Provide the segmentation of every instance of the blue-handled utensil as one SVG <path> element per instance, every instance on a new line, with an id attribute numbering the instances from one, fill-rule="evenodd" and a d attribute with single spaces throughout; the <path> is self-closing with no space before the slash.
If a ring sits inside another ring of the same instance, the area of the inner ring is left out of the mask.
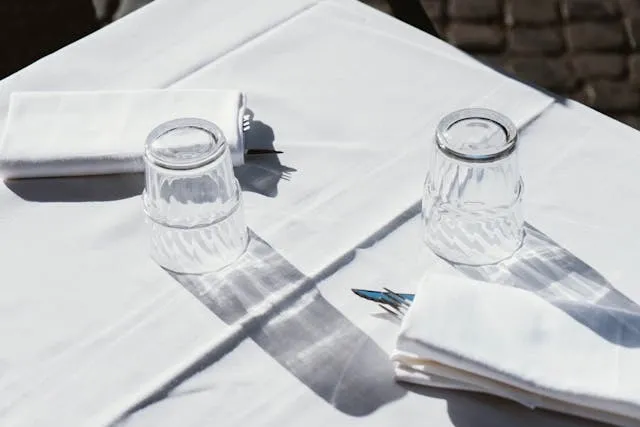
<path id="1" fill-rule="evenodd" d="M 397 293 L 387 288 L 383 288 L 383 291 L 379 291 L 360 289 L 352 289 L 353 292 L 360 297 L 370 301 L 376 302 L 383 309 L 390 314 L 401 319 L 403 317 L 414 298 L 414 294 L 402 293 Z"/>
<path id="2" fill-rule="evenodd" d="M 390 292 L 386 290 L 382 291 L 378 291 L 355 288 L 351 290 L 357 295 L 362 298 L 375 302 L 385 304 L 390 304 L 397 305 L 397 299 L 392 297 L 394 294 L 408 302 L 412 302 L 416 294 L 404 293 L 400 293 Z"/>

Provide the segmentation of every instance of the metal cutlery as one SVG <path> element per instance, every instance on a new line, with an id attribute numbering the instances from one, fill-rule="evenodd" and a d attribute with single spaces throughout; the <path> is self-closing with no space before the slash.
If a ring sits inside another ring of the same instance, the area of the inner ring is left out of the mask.
<path id="1" fill-rule="evenodd" d="M 370 301 L 376 302 L 383 309 L 390 314 L 396 317 L 402 317 L 410 306 L 415 296 L 414 294 L 404 293 L 397 293 L 385 287 L 383 291 L 379 291 L 362 289 L 352 289 L 353 292 L 360 297 Z"/>

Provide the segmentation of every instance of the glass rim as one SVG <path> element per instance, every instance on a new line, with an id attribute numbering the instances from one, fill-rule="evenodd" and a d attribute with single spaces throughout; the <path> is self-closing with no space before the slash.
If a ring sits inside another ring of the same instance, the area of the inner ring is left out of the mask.
<path id="1" fill-rule="evenodd" d="M 490 109 L 477 107 L 479 108 L 467 108 L 455 111 L 448 114 L 441 119 L 436 128 L 436 144 L 439 150 L 445 154 L 456 159 L 468 162 L 492 162 L 506 157 L 512 153 L 516 148 L 518 136 L 516 127 L 510 119 L 504 115 L 496 111 Z M 504 131 L 505 137 L 505 144 L 501 149 L 485 154 L 471 154 L 459 151 L 451 147 L 447 143 L 447 139 L 446 132 L 457 123 L 469 119 L 482 119 L 492 122 L 497 125 Z"/>
<path id="2" fill-rule="evenodd" d="M 170 170 L 189 170 L 196 169 L 209 164 L 221 157 L 224 153 L 227 147 L 226 140 L 222 132 L 218 126 L 208 120 L 192 117 L 185 117 L 170 120 L 162 123 L 151 130 L 146 139 L 144 153 L 147 160 L 151 163 L 159 167 Z M 170 161 L 155 154 L 151 147 L 154 141 L 166 134 L 179 128 L 194 128 L 208 133 L 213 139 L 213 143 L 210 149 L 200 155 L 191 161 L 175 162 Z"/>

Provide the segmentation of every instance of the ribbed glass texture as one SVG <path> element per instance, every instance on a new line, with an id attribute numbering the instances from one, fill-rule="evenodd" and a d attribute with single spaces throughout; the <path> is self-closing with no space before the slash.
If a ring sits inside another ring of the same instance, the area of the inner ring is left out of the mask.
<path id="1" fill-rule="evenodd" d="M 228 266 L 244 252 L 248 242 L 248 235 L 244 215 L 242 197 L 239 184 L 234 175 L 229 149 L 220 130 L 214 124 L 198 119 L 178 119 L 162 124 L 152 131 L 147 140 L 145 152 L 145 188 L 143 199 L 150 231 L 150 250 L 152 258 L 162 266 L 172 271 L 184 273 L 201 273 L 215 271 Z"/>
<path id="2" fill-rule="evenodd" d="M 454 263 L 473 265 L 492 264 L 508 258 L 521 246 L 524 235 L 524 222 L 522 208 L 523 185 L 518 166 L 515 126 L 505 117 L 493 111 L 480 109 L 468 109 L 452 113 L 444 118 L 438 126 L 424 185 L 422 205 L 423 237 L 430 248 L 438 255 Z"/>

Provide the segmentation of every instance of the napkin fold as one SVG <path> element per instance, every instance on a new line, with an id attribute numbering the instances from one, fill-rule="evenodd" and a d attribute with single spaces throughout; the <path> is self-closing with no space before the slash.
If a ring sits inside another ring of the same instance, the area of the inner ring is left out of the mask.
<path id="1" fill-rule="evenodd" d="M 605 311 L 601 307 L 586 304 L 582 308 L 591 312 L 608 331 L 606 337 L 577 320 L 562 309 L 562 304 L 554 304 L 526 290 L 456 277 L 429 275 L 422 282 L 410 309 L 403 320 L 396 347 L 391 357 L 394 362 L 397 380 L 428 386 L 483 392 L 510 399 L 532 408 L 539 407 L 624 426 L 640 426 L 640 317 L 637 313 Z M 637 340 L 630 339 L 629 334 L 637 334 Z"/>
<path id="2" fill-rule="evenodd" d="M 153 128 L 165 121 L 183 117 L 197 117 L 214 122 L 222 131 L 230 148 L 234 165 L 244 164 L 243 118 L 245 111 L 245 97 L 242 92 L 230 90 L 172 90 L 107 91 L 85 92 L 16 92 L 11 95 L 8 115 L 0 147 L 0 175 L 4 178 L 21 178 L 109 174 L 140 172 L 144 170 L 143 155 L 146 137 Z"/>

